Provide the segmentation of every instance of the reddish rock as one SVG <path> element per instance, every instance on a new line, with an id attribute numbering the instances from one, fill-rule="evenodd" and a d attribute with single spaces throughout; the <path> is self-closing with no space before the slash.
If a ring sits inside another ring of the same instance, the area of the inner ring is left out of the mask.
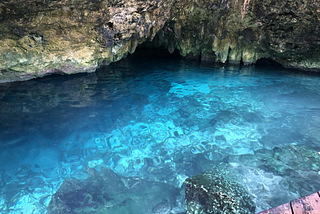
<path id="1" fill-rule="evenodd" d="M 270 209 L 259 213 L 260 214 L 292 214 L 292 211 L 289 203 L 288 203 L 281 205 Z"/>
<path id="2" fill-rule="evenodd" d="M 297 199 L 292 201 L 291 204 L 293 211 L 294 214 L 319 214 L 320 212 L 320 200 L 319 195 L 318 193 L 314 193 Z"/>

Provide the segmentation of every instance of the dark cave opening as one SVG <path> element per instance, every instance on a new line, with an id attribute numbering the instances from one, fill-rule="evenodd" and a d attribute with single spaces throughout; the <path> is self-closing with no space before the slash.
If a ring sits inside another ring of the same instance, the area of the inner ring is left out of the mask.
<path id="1" fill-rule="evenodd" d="M 162 60 L 174 59 L 176 60 L 183 59 L 183 57 L 182 57 L 177 49 L 176 49 L 171 55 L 167 49 L 155 48 L 150 47 L 138 46 L 133 54 L 129 54 L 127 57 L 127 59 L 133 60 L 137 60 L 138 62 L 142 62 L 151 58 Z"/>
<path id="2" fill-rule="evenodd" d="M 286 68 L 279 63 L 271 59 L 265 58 L 258 59 L 256 63 L 249 65 L 244 65 L 242 58 L 239 64 L 237 63 L 235 64 L 229 61 L 229 59 L 224 63 L 218 62 L 214 62 L 203 60 L 201 60 L 201 55 L 197 57 L 193 57 L 189 55 L 185 57 L 181 56 L 179 50 L 175 49 L 174 53 L 170 53 L 167 49 L 162 48 L 158 48 L 142 45 L 138 46 L 133 54 L 128 54 L 125 58 L 121 60 L 133 62 L 138 63 L 149 63 L 154 60 L 159 61 L 178 60 L 182 60 L 186 63 L 201 65 L 210 65 L 213 67 L 232 67 L 234 71 L 235 67 L 240 70 L 245 66 L 254 66 L 257 68 L 265 68 L 281 70 Z"/>
<path id="3" fill-rule="evenodd" d="M 279 69 L 284 69 L 284 67 L 279 63 L 271 59 L 267 58 L 262 58 L 258 60 L 257 59 L 256 66 L 258 68 L 262 68 Z"/>
<path id="4" fill-rule="evenodd" d="M 298 74 L 319 75 L 319 73 L 311 70 L 307 70 L 296 68 L 287 68 L 278 62 L 268 58 L 262 58 L 251 64 L 244 63 L 242 57 L 239 63 L 236 63 L 228 59 L 225 63 L 208 60 L 200 55 L 196 56 L 190 54 L 185 57 L 181 55 L 179 50 L 175 49 L 173 53 L 170 53 L 166 48 L 160 47 L 155 47 L 152 43 L 146 42 L 147 43 L 140 44 L 132 54 L 128 53 L 119 61 L 113 62 L 111 64 L 107 63 L 106 64 L 102 63 L 96 71 L 96 73 L 100 73 L 104 69 L 110 70 L 114 67 L 129 67 L 138 68 L 136 67 L 145 68 L 149 68 L 161 65 L 165 68 L 174 70 L 174 69 L 183 65 L 193 66 L 198 67 L 206 67 L 236 71 L 240 71 L 244 69 L 264 69 L 287 73 L 294 74 Z"/>

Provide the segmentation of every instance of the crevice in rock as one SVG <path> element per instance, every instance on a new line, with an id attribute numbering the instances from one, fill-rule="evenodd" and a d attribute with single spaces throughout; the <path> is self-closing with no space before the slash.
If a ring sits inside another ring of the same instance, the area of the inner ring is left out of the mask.
<path id="1" fill-rule="evenodd" d="M 239 66 L 239 70 L 241 70 L 244 65 L 242 55 L 241 57 Z"/>
<path id="2" fill-rule="evenodd" d="M 230 57 L 231 47 L 229 46 L 227 58 L 224 64 L 227 66 L 230 64 L 233 64 L 231 63 L 230 62 Z"/>
<path id="3" fill-rule="evenodd" d="M 135 51 L 134 54 L 129 54 L 127 57 L 127 59 L 137 61 L 144 61 L 149 59 L 150 58 L 156 58 L 160 60 L 165 59 L 181 59 L 183 58 L 180 54 L 178 50 L 175 49 L 173 53 L 169 53 L 167 49 L 156 48 L 148 46 L 144 46 L 144 44 L 138 46 Z"/>
<path id="4" fill-rule="evenodd" d="M 258 60 L 257 59 L 256 66 L 258 68 L 268 68 L 279 69 L 283 69 L 284 67 L 279 63 L 271 59 L 267 58 L 262 58 Z"/>
<path id="5" fill-rule="evenodd" d="M 198 64 L 201 64 L 202 54 L 202 52 L 201 49 L 199 55 L 198 60 Z"/>

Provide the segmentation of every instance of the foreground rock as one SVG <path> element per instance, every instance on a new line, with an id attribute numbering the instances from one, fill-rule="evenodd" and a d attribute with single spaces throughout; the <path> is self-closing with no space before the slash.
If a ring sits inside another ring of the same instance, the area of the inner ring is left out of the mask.
<path id="1" fill-rule="evenodd" d="M 219 168 L 215 168 L 211 171 L 195 176 L 191 179 L 186 179 L 186 213 L 189 214 L 205 213 L 224 214 L 222 213 L 234 214 L 238 213 L 245 214 L 254 213 L 255 209 L 254 204 L 250 198 L 250 195 L 246 191 L 232 176 L 226 169 Z"/>
<path id="2" fill-rule="evenodd" d="M 47 1 L 33 0 L 10 0 L 0 3 L 0 82 L 24 80 L 53 73 L 69 74 L 73 73 L 92 72 L 102 63 L 107 64 L 121 59 L 129 53 L 133 53 L 138 45 L 146 41 L 154 41 L 148 45 L 167 48 L 171 54 L 175 50 L 179 50 L 181 55 L 207 61 L 251 64 L 262 58 L 269 58 L 278 62 L 287 67 L 307 69 L 318 71 L 320 67 L 320 3 L 316 0 L 299 0 L 295 1 L 285 0 L 228 0 L 224 1 L 214 0 L 148 0 L 144 1 L 134 0 L 96 0 L 92 1 L 84 0 Z"/>

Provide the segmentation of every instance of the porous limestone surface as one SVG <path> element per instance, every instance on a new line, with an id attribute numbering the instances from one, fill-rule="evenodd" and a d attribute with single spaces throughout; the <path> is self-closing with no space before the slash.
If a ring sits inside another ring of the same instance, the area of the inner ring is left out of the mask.
<path id="1" fill-rule="evenodd" d="M 320 21 L 320 6 L 318 0 L 300 0 L 296 1 L 284 0 L 221 0 L 149 0 L 145 1 L 133 0 L 96 0 L 92 1 L 84 0 L 45 1 L 33 0 L 9 0 L 0 3 L 0 82 L 6 82 L 29 79 L 54 73 L 65 74 L 92 72 L 100 65 L 120 60 L 128 54 L 133 53 L 138 45 L 147 41 L 149 46 L 165 48 L 171 53 L 178 50 L 182 56 L 199 59 L 205 62 L 216 62 L 251 65 L 261 58 L 268 58 L 278 62 L 283 66 L 318 71 L 320 67 Z"/>

